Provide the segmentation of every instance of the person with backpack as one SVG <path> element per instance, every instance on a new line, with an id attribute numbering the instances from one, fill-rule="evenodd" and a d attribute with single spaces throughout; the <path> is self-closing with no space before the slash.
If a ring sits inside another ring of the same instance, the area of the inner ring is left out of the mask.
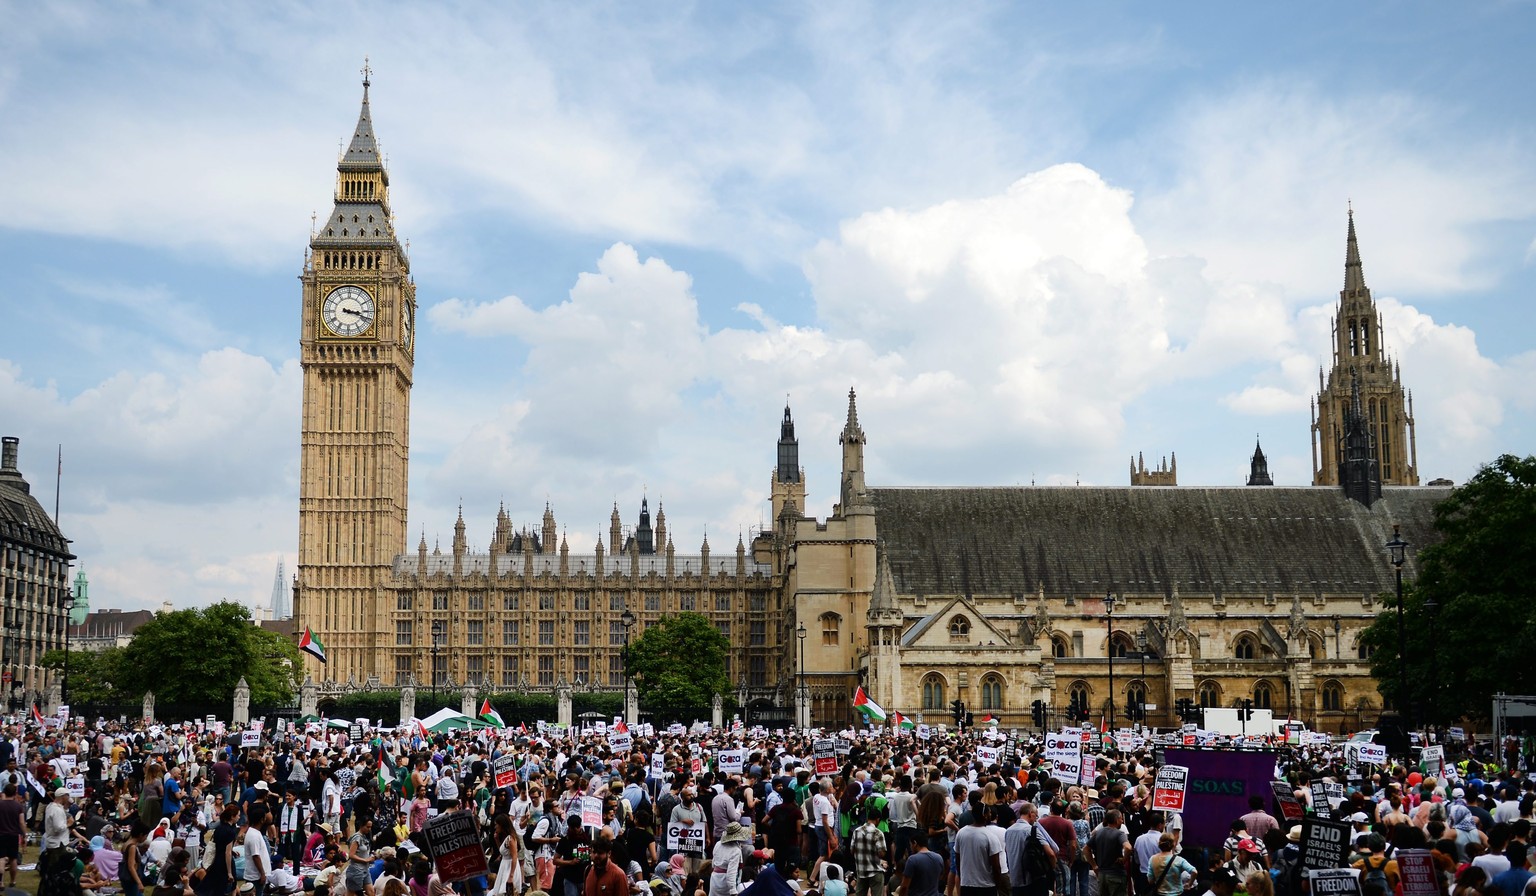
<path id="1" fill-rule="evenodd" d="M 1396 892 L 1401 880 L 1397 862 L 1384 855 L 1385 844 L 1381 837 L 1373 834 L 1366 838 L 1365 846 L 1369 853 L 1353 866 L 1361 871 L 1361 886 L 1363 896 L 1389 896 Z"/>
<path id="2" fill-rule="evenodd" d="M 1159 837 L 1158 844 L 1159 853 L 1149 861 L 1149 892 L 1154 896 L 1178 896 L 1184 891 L 1184 875 L 1194 876 L 1198 873 L 1194 866 L 1182 857 L 1174 853 L 1176 841 L 1172 834 L 1164 833 Z"/>
<path id="3" fill-rule="evenodd" d="M 1012 893 L 1016 896 L 1045 896 L 1056 878 L 1054 868 L 1058 852 L 1057 843 L 1043 825 L 1039 824 L 1038 810 L 1034 803 L 1024 801 L 1014 822 L 1004 833 L 1004 849 Z"/>

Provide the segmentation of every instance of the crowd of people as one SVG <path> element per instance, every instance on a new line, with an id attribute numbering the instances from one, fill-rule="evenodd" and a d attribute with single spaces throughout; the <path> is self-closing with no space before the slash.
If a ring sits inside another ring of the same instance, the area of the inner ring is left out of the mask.
<path id="1" fill-rule="evenodd" d="M 919 737 L 894 730 L 842 731 L 839 754 L 816 761 L 812 732 L 704 729 L 634 732 L 484 729 L 433 734 L 417 726 L 367 733 L 359 740 L 332 728 L 268 730 L 257 746 L 200 726 L 131 726 L 75 720 L 62 726 L 12 728 L 0 748 L 0 878 L 11 886 L 34 843 L 45 896 L 83 893 L 170 896 L 341 896 L 526 896 L 733 896 L 750 887 L 760 896 L 1152 896 L 1304 896 L 1310 887 L 1299 861 L 1300 826 L 1267 797 L 1255 796 L 1221 843 L 1186 840 L 1183 814 L 1151 809 L 1156 766 L 1151 750 L 1090 756 L 1090 773 L 1055 779 L 1037 737 L 1000 742 L 992 731 Z M 1351 856 L 1362 896 L 1407 896 L 1398 851 L 1430 849 L 1442 896 L 1535 896 L 1529 861 L 1536 786 L 1526 774 L 1468 756 L 1427 777 L 1410 765 L 1354 770 L 1338 748 L 1276 749 L 1275 772 L 1310 813 L 1314 780 L 1344 785 L 1326 815 L 1352 824 Z M 487 858 L 484 874 L 440 876 L 429 833 L 449 813 L 464 813 Z"/>

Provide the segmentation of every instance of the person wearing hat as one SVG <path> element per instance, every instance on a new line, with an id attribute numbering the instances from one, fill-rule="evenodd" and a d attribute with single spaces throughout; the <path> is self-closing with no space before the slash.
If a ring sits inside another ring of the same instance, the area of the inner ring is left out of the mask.
<path id="1" fill-rule="evenodd" d="M 1230 868 L 1235 874 L 1238 881 L 1246 881 L 1249 875 L 1256 872 L 1262 872 L 1266 870 L 1261 858 L 1262 848 L 1258 842 L 1251 837 L 1243 836 L 1238 839 L 1233 858 L 1222 867 Z"/>
<path id="2" fill-rule="evenodd" d="M 711 871 L 708 888 L 709 896 L 734 896 L 741 887 L 741 869 L 744 859 L 742 843 L 750 845 L 750 834 L 737 820 L 727 824 L 713 849 Z"/>

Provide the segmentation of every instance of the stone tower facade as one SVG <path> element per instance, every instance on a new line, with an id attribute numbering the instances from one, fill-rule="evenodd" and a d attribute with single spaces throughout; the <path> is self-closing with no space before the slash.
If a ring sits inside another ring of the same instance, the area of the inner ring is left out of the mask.
<path id="1" fill-rule="evenodd" d="M 1170 458 L 1163 458 L 1154 469 L 1147 468 L 1143 457 L 1140 453 L 1130 461 L 1130 485 L 1135 486 L 1177 486 L 1177 465 L 1175 452 Z"/>
<path id="2" fill-rule="evenodd" d="M 1312 409 L 1313 485 L 1341 485 L 1341 468 L 1345 460 L 1345 430 L 1354 400 L 1353 389 L 1358 381 L 1362 422 L 1370 437 L 1371 453 L 1382 485 L 1419 485 L 1411 391 L 1406 394 L 1400 379 L 1400 366 L 1383 351 L 1381 319 L 1365 282 L 1351 209 L 1348 220 L 1345 278 L 1333 324 L 1334 345 L 1331 371 L 1319 370 L 1319 392 Z"/>
<path id="3" fill-rule="evenodd" d="M 298 628 L 310 627 L 327 647 L 328 668 L 309 659 L 316 677 L 365 680 L 375 675 L 384 626 L 383 597 L 395 557 L 406 549 L 409 413 L 417 300 L 407 257 L 395 233 L 388 192 L 389 181 L 372 127 L 365 67 L 361 108 L 352 140 L 339 160 L 333 211 L 313 235 L 301 278 L 301 358 L 303 373 L 299 563 L 293 606 Z"/>

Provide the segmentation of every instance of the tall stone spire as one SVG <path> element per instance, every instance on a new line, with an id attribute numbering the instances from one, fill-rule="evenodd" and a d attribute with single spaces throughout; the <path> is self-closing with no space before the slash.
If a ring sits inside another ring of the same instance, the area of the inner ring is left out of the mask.
<path id="1" fill-rule="evenodd" d="M 1273 481 L 1267 468 L 1267 459 L 1263 452 L 1256 435 L 1256 444 L 1255 451 L 1251 459 L 1251 472 L 1246 484 L 1250 486 L 1273 486 Z"/>
<path id="2" fill-rule="evenodd" d="M 622 538 L 622 521 L 617 503 L 615 500 L 610 519 L 609 542 L 609 553 L 616 556 L 623 551 Z"/>
<path id="3" fill-rule="evenodd" d="M 1344 293 L 1358 293 L 1367 289 L 1365 282 L 1353 218 L 1352 204 L 1348 211 L 1348 217 L 1345 274 Z"/>
<path id="4" fill-rule="evenodd" d="M 847 513 L 850 508 L 864 504 L 866 495 L 863 448 L 865 443 L 865 435 L 859 423 L 854 389 L 850 388 L 847 416 L 840 438 L 843 451 L 840 503 L 843 512 Z"/>
<path id="5" fill-rule="evenodd" d="M 355 165 L 364 165 L 382 168 L 382 163 L 371 119 L 368 91 L 371 83 L 371 71 L 366 62 L 363 71 L 363 94 L 360 111 L 354 134 L 342 160 L 344 164 Z"/>
<path id="6" fill-rule="evenodd" d="M 778 443 L 776 481 L 783 483 L 799 482 L 801 478 L 798 445 L 790 407 L 786 404 L 781 425 L 781 433 Z"/>
<path id="7" fill-rule="evenodd" d="M 658 551 L 662 551 L 668 543 L 668 537 L 664 509 L 662 504 L 659 500 L 656 518 L 654 540 L 655 545 Z"/>
<path id="8" fill-rule="evenodd" d="M 547 501 L 542 521 L 542 535 L 539 550 L 543 552 L 554 552 L 556 543 L 556 521 L 550 505 Z"/>
<path id="9" fill-rule="evenodd" d="M 1339 464 L 1344 452 L 1345 426 L 1352 409 L 1352 391 L 1357 380 L 1362 399 L 1361 408 L 1380 482 L 1389 485 L 1418 485 L 1418 476 L 1413 415 L 1406 402 L 1397 362 L 1386 353 L 1383 320 L 1365 280 L 1352 207 L 1348 210 L 1344 285 L 1340 292 L 1333 323 L 1332 365 L 1320 384 L 1312 430 L 1314 485 L 1340 485 L 1343 479 Z"/>

